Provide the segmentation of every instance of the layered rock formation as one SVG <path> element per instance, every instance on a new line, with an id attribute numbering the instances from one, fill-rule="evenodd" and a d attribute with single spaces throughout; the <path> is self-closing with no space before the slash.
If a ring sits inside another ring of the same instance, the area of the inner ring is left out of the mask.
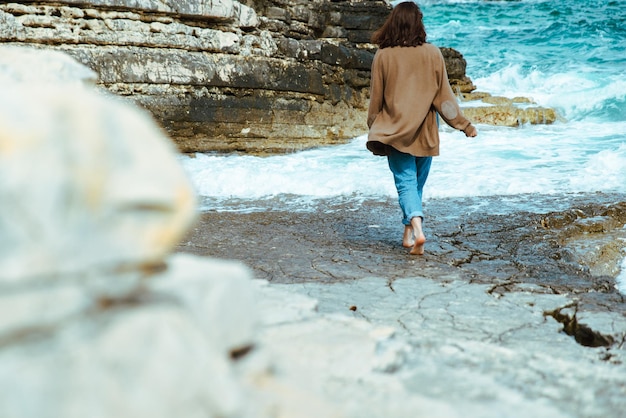
<path id="1" fill-rule="evenodd" d="M 296 150 L 314 144 L 329 144 L 358 135 L 363 129 L 362 111 L 366 105 L 371 52 L 361 48 L 367 41 L 372 29 L 379 25 L 387 12 L 387 5 L 381 1 L 336 2 L 324 1 L 289 2 L 283 1 L 254 2 L 255 9 L 231 0 L 207 2 L 191 1 L 180 2 L 91 0 L 87 1 L 36 2 L 25 4 L 4 4 L 0 6 L 0 39 L 65 51 L 97 72 L 100 84 L 116 94 L 128 96 L 151 112 L 167 131 L 182 151 L 241 150 L 264 152 Z"/>
<path id="2" fill-rule="evenodd" d="M 243 151 L 260 153 L 293 151 L 313 146 L 339 143 L 364 133 L 369 89 L 369 72 L 375 47 L 368 42 L 372 31 L 381 25 L 391 7 L 384 1 L 346 0 L 342 1 L 320 0 L 307 1 L 261 0 L 242 2 L 230 0 L 199 1 L 115 0 L 64 0 L 53 2 L 0 3 L 0 42 L 21 44 L 64 51 L 96 72 L 101 86 L 120 96 L 126 96 L 150 111 L 183 152 L 206 151 Z M 459 52 L 442 47 L 453 88 L 462 93 L 471 92 L 474 87 L 465 73 L 465 61 Z M 472 113 L 475 122 L 500 123 L 499 118 Z M 513 125 L 526 121 L 515 115 L 504 122 Z M 512 107 L 503 110 L 509 113 L 518 111 Z"/>

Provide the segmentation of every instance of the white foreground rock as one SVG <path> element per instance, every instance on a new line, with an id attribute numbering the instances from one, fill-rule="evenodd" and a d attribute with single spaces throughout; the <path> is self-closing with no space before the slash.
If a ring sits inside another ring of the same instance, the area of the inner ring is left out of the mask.
<path id="1" fill-rule="evenodd" d="M 45 276 L 91 272 L 107 275 L 115 269 L 159 261 L 175 246 L 195 218 L 195 196 L 188 180 L 174 157 L 174 147 L 148 116 L 134 107 L 86 87 L 81 81 L 92 82 L 93 73 L 63 55 L 47 51 L 27 51 L 20 55 L 19 49 L 7 47 L 0 50 L 0 80 L 2 91 L 0 98 L 0 192 L 0 282 L 41 278 Z"/>
<path id="2" fill-rule="evenodd" d="M 307 376 L 310 392 L 338 406 L 345 417 L 444 418 L 499 418 L 622 417 L 626 408 L 626 354 L 622 345 L 611 349 L 583 347 L 561 331 L 562 326 L 550 317 L 544 317 L 543 312 L 568 305 L 572 300 L 566 295 L 540 295 L 528 292 L 508 293 L 504 297 L 488 294 L 489 286 L 469 284 L 454 276 L 440 278 L 443 283 L 417 276 L 394 281 L 391 286 L 386 279 L 376 277 L 332 284 L 315 283 L 271 285 L 265 291 L 261 307 L 264 312 L 260 338 L 264 346 L 285 362 L 284 374 L 292 377 Z M 625 335 L 626 318 L 614 314 L 608 321 L 605 314 L 587 313 L 584 321 L 598 326 L 601 331 Z"/>
<path id="3" fill-rule="evenodd" d="M 195 219 L 195 196 L 172 145 L 145 112 L 93 89 L 93 73 L 60 54 L 0 47 L 0 267 L 0 416 L 4 418 L 213 417 L 313 417 L 319 403 L 306 396 L 290 397 L 279 392 L 282 387 L 271 372 L 271 359 L 256 346 L 257 314 L 251 272 L 238 263 L 169 254 Z M 288 413 L 296 403 L 306 406 L 301 413 Z M 252 349 L 245 362 L 237 360 Z"/>

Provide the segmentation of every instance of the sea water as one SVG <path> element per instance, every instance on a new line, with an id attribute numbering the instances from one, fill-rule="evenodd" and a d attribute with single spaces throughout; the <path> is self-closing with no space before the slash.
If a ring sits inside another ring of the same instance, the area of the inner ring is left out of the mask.
<path id="1" fill-rule="evenodd" d="M 584 192 L 609 192 L 626 193 L 626 1 L 606 0 L 530 0 L 508 1 L 462 0 L 420 1 L 429 41 L 438 46 L 453 47 L 462 53 L 467 61 L 467 73 L 479 90 L 508 97 L 523 96 L 533 99 L 538 105 L 555 108 L 563 120 L 551 125 L 529 125 L 513 128 L 478 125 L 479 137 L 469 138 L 445 126 L 441 127 L 441 155 L 435 158 L 425 190 L 425 203 L 430 198 L 470 196 L 522 196 L 529 193 L 545 195 Z M 195 158 L 181 157 L 184 166 L 189 173 L 202 200 L 202 210 L 260 211 L 278 206 L 294 210 L 306 210 L 314 207 L 318 199 L 331 199 L 357 205 L 362 199 L 387 199 L 397 195 L 384 157 L 375 157 L 365 149 L 366 128 L 364 120 L 364 133 L 347 144 L 264 158 L 244 155 L 197 154 Z M 626 289 L 626 272 L 620 276 L 622 288 Z"/>

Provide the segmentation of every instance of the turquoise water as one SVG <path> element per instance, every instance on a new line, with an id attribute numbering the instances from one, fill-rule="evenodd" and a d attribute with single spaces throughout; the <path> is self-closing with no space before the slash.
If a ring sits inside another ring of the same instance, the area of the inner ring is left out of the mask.
<path id="1" fill-rule="evenodd" d="M 436 44 L 455 48 L 463 53 L 468 63 L 467 72 L 481 90 L 508 95 L 516 94 L 531 95 L 543 104 L 559 108 L 570 120 L 626 121 L 626 1 L 578 1 L 572 0 L 552 1 L 432 1 L 423 3 L 424 19 L 430 41 Z"/>

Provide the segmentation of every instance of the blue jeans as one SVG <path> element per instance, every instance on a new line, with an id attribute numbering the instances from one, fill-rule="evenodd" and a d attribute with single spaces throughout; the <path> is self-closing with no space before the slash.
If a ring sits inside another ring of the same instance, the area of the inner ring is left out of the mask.
<path id="1" fill-rule="evenodd" d="M 417 157 L 391 149 L 388 159 L 389 167 L 393 174 L 395 184 L 398 194 L 399 203 L 403 214 L 402 224 L 409 225 L 412 218 L 418 216 L 424 218 L 422 206 L 422 194 L 424 185 L 427 179 L 432 161 L 432 157 Z"/>

